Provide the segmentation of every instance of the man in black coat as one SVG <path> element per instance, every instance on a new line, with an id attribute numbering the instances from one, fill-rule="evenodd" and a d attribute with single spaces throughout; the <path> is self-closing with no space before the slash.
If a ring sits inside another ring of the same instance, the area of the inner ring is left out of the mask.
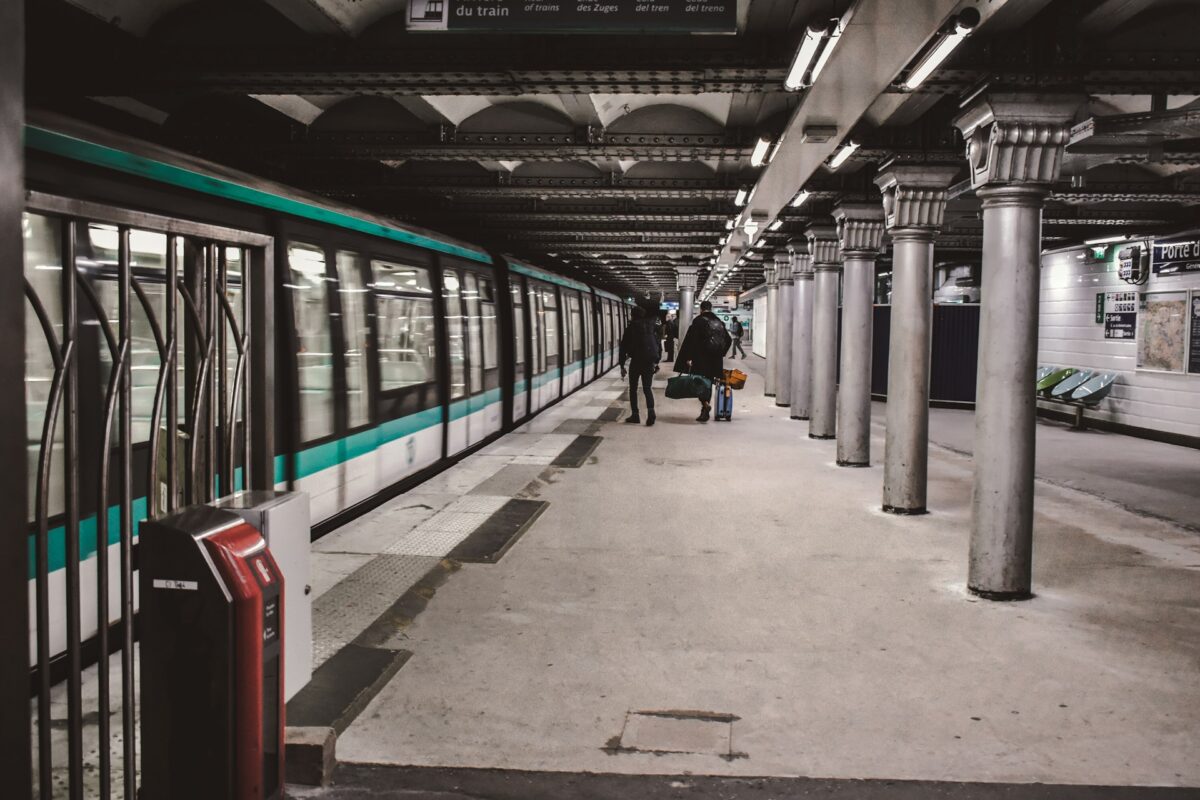
<path id="1" fill-rule="evenodd" d="M 629 359 L 629 399 L 632 413 L 624 422 L 636 424 L 640 422 L 637 392 L 638 383 L 641 382 L 647 408 L 647 427 L 655 424 L 654 399 L 651 386 L 654 373 L 658 371 L 658 362 L 661 357 L 661 347 L 651 322 L 642 306 L 635 306 L 632 310 L 632 317 L 625 330 L 620 343 L 619 360 L 622 378 L 626 377 L 625 361 Z"/>
<path id="2" fill-rule="evenodd" d="M 675 366 L 675 371 L 702 375 L 718 383 L 723 377 L 723 357 L 730 347 L 732 340 L 723 322 L 712 311 L 712 303 L 704 300 L 701 304 L 701 313 L 691 324 L 681 344 Z M 696 421 L 705 422 L 710 418 L 711 390 L 708 397 L 700 398 L 701 412 Z"/>

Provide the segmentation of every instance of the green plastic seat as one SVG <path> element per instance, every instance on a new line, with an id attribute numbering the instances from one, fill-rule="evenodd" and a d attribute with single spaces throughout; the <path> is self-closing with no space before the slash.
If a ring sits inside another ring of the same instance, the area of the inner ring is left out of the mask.
<path id="1" fill-rule="evenodd" d="M 1039 393 L 1046 393 L 1063 380 L 1074 374 L 1077 370 L 1073 368 L 1064 368 L 1053 371 L 1036 382 L 1036 391 Z"/>
<path id="2" fill-rule="evenodd" d="M 1082 385 L 1094 375 L 1094 372 L 1090 370 L 1079 370 L 1052 387 L 1049 392 L 1049 397 L 1065 400 L 1069 399 L 1070 393 Z"/>
<path id="3" fill-rule="evenodd" d="M 1057 366 L 1047 365 L 1040 365 L 1037 369 L 1036 374 L 1035 383 L 1040 381 L 1046 376 L 1059 369 Z"/>
<path id="4" fill-rule="evenodd" d="M 1089 379 L 1071 392 L 1070 399 L 1091 406 L 1096 405 L 1110 393 L 1118 373 L 1102 373 L 1096 372 Z"/>

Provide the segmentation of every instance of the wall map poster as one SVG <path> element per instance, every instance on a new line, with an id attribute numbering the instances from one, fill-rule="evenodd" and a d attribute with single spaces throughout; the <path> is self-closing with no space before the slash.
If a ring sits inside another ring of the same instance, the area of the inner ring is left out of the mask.
<path id="1" fill-rule="evenodd" d="M 1192 374 L 1200 374 L 1200 290 L 1192 290 L 1190 301 L 1190 336 L 1188 370 Z"/>
<path id="2" fill-rule="evenodd" d="M 415 31 L 576 32 L 640 32 L 737 33 L 737 0 L 408 0 L 407 29 Z"/>
<path id="3" fill-rule="evenodd" d="M 1137 315 L 1139 299 L 1137 291 L 1128 292 L 1111 292 L 1106 294 L 1104 314 L 1104 335 L 1106 339 L 1113 339 L 1132 340 L 1136 337 Z"/>
<path id="4" fill-rule="evenodd" d="M 1160 370 L 1174 372 L 1184 372 L 1186 324 L 1188 313 L 1188 291 L 1147 293 L 1141 295 L 1139 311 L 1137 369 Z"/>
<path id="5" fill-rule="evenodd" d="M 1156 240 L 1153 245 L 1152 270 L 1155 274 L 1162 275 L 1196 272 L 1200 272 L 1200 235 L 1193 234 Z"/>

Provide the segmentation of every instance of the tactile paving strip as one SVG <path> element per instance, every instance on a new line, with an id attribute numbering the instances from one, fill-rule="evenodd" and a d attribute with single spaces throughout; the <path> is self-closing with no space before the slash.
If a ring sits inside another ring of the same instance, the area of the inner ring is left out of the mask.
<path id="1" fill-rule="evenodd" d="M 313 604 L 313 625 L 314 669 L 351 641 L 433 568 L 440 561 L 440 556 L 426 556 L 407 554 L 384 554 L 374 558 L 319 597 Z"/>

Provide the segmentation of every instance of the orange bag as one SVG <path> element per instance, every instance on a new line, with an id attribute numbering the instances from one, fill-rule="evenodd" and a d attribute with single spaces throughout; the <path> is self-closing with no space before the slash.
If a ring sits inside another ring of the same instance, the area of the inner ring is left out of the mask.
<path id="1" fill-rule="evenodd" d="M 747 374 L 737 369 L 728 369 L 723 371 L 724 377 L 724 381 L 730 385 L 733 389 L 738 390 L 743 389 L 748 378 Z"/>

